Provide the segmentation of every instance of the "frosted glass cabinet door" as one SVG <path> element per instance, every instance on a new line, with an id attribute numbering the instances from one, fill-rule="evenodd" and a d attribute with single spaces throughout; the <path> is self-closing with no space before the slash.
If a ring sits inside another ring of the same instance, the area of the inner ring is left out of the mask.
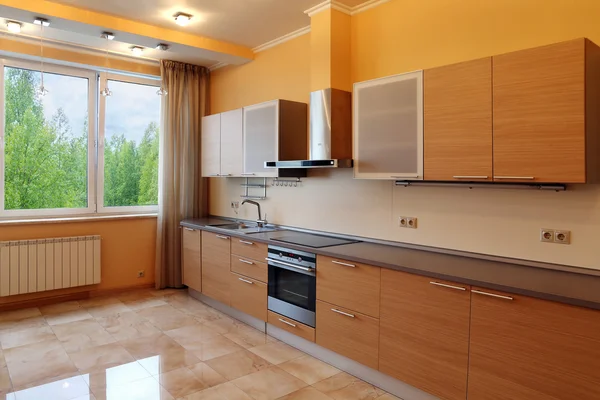
<path id="1" fill-rule="evenodd" d="M 264 167 L 265 161 L 278 161 L 278 155 L 279 108 L 279 101 L 271 101 L 244 108 L 243 125 L 244 123 L 243 136 L 243 140 L 244 176 L 273 177 L 277 177 L 277 169 L 268 169 Z"/>
<path id="2" fill-rule="evenodd" d="M 243 169 L 243 139 L 242 135 L 243 125 L 243 113 L 242 109 L 239 109 L 221 113 L 221 146 L 220 150 L 221 176 L 241 176 Z"/>
<path id="3" fill-rule="evenodd" d="M 408 73 L 354 84 L 354 119 L 353 123 L 354 135 L 354 177 L 366 179 L 423 180 L 423 77 L 422 71 Z"/>
<path id="4" fill-rule="evenodd" d="M 220 167 L 221 158 L 220 154 L 221 150 L 221 114 L 215 114 L 202 118 L 201 147 L 201 153 L 202 157 L 201 162 L 201 171 L 203 177 L 220 176 L 221 172 Z"/>

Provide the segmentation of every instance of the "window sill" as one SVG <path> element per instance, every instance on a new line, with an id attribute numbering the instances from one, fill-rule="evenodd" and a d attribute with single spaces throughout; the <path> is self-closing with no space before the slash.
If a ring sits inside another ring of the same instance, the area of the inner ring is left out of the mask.
<path id="1" fill-rule="evenodd" d="M 0 226 L 35 224 L 69 223 L 102 221 L 136 219 L 142 219 L 157 218 L 158 214 L 156 213 L 147 213 L 145 214 L 130 214 L 96 215 L 65 217 L 46 217 L 38 218 L 32 217 L 28 218 L 10 219 L 0 220 Z"/>

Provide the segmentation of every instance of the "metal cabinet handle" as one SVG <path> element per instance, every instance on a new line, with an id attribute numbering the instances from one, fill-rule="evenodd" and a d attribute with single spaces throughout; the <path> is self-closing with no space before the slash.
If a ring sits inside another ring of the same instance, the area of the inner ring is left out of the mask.
<path id="1" fill-rule="evenodd" d="M 232 176 L 232 174 L 221 174 L 218 176 L 225 177 Z"/>
<path id="2" fill-rule="evenodd" d="M 466 176 L 453 176 L 454 179 L 487 179 L 490 177 L 486 176 L 468 176 L 464 175 Z"/>
<path id="3" fill-rule="evenodd" d="M 332 307 L 331 311 L 341 314 L 345 316 L 352 317 L 350 318 L 355 318 L 355 315 L 344 312 L 333 308 Z"/>
<path id="4" fill-rule="evenodd" d="M 494 176 L 494 179 L 506 179 L 523 180 L 534 180 L 535 178 L 531 176 Z"/>
<path id="5" fill-rule="evenodd" d="M 251 265 L 254 265 L 254 263 L 246 260 L 240 259 L 239 260 L 240 262 Z"/>
<path id="6" fill-rule="evenodd" d="M 195 230 L 190 228 L 184 227 L 184 230 L 189 231 L 193 231 Z"/>
<path id="7" fill-rule="evenodd" d="M 218 174 L 212 174 L 209 176 L 214 177 L 219 177 L 222 175 Z"/>
<path id="8" fill-rule="evenodd" d="M 417 175 L 408 175 L 404 176 L 389 176 L 392 178 L 404 179 L 407 178 L 418 178 L 421 176 Z"/>
<path id="9" fill-rule="evenodd" d="M 229 237 L 220 235 L 215 235 L 217 238 L 227 240 L 229 239 Z"/>
<path id="10" fill-rule="evenodd" d="M 241 278 L 237 278 L 241 281 L 249 284 L 253 284 L 254 282 Z"/>
<path id="11" fill-rule="evenodd" d="M 252 176 L 256 174 L 254 173 L 243 173 L 240 175 L 245 176 Z"/>
<path id="12" fill-rule="evenodd" d="M 433 281 L 429 281 L 430 284 L 438 286 L 452 289 L 457 290 L 466 291 L 466 288 L 442 283 Z"/>
<path id="13" fill-rule="evenodd" d="M 294 268 L 308 272 L 313 272 L 314 270 L 314 268 L 312 268 L 304 267 L 276 260 L 269 258 L 265 258 L 266 261 L 282 265 Z"/>
<path id="14" fill-rule="evenodd" d="M 355 268 L 356 266 L 357 265 L 341 262 L 335 260 L 331 260 L 332 263 L 349 267 Z"/>
<path id="15" fill-rule="evenodd" d="M 254 243 L 252 242 L 241 240 L 238 241 L 241 243 L 247 245 L 254 245 Z"/>
<path id="16" fill-rule="evenodd" d="M 278 320 L 283 323 L 288 325 L 294 327 L 294 328 L 298 326 L 294 324 L 284 320 L 280 318 Z"/>
<path id="17" fill-rule="evenodd" d="M 472 289 L 471 292 L 477 294 L 492 297 L 507 300 L 514 300 L 514 298 L 512 297 L 495 294 Z"/>

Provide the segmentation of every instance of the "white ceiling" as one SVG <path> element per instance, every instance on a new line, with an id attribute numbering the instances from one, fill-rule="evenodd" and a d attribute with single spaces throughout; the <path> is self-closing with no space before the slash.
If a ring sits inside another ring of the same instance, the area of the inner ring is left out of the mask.
<path id="1" fill-rule="evenodd" d="M 303 11 L 323 2 L 323 0 L 182 0 L 176 1 L 164 0 L 55 0 L 58 2 L 156 25 L 247 46 L 253 48 L 310 24 L 310 19 Z M 180 27 L 174 23 L 173 15 L 179 11 L 195 16 L 187 27 Z M 343 0 L 339 2 L 352 6 L 366 2 L 366 0 Z"/>

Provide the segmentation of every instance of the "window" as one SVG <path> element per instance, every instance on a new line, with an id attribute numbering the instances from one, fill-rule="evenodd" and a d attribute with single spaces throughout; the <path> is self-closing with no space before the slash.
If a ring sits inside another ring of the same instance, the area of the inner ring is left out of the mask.
<path id="1" fill-rule="evenodd" d="M 41 82 L 40 64 L 25 61 L 3 60 L 0 64 L 2 71 L 0 75 L 0 115 L 4 114 L 0 131 L 0 217 L 75 215 L 100 212 L 150 212 L 158 210 L 158 163 L 159 133 L 162 96 L 155 94 L 160 84 L 158 80 L 117 75 L 101 76 L 93 71 L 46 64 L 44 68 L 44 86 L 48 91 L 45 96 L 38 96 L 37 92 Z M 98 94 L 107 81 L 114 95 L 106 98 Z"/>

